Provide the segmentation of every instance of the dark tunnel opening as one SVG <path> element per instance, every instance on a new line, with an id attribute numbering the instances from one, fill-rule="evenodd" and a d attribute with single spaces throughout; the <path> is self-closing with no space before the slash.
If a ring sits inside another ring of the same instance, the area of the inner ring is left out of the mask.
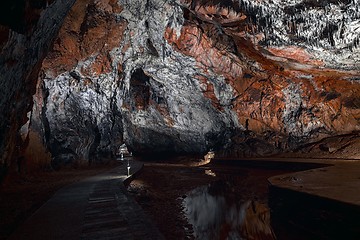
<path id="1" fill-rule="evenodd" d="M 136 69 L 132 75 L 130 81 L 130 103 L 133 110 L 137 109 L 138 110 L 144 110 L 148 107 L 150 98 L 150 93 L 149 76 L 146 75 L 142 69 Z"/>

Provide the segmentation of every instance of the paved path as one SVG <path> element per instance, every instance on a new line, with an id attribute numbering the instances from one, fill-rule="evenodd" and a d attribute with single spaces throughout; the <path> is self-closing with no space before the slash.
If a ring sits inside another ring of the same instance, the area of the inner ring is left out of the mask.
<path id="1" fill-rule="evenodd" d="M 81 181 L 62 188 L 47 202 L 30 217 L 9 239 L 12 240 L 58 240 L 62 239 L 70 240 L 81 239 L 85 240 L 90 239 L 124 239 L 128 240 L 158 239 L 165 239 L 144 213 L 141 208 L 127 192 L 123 182 L 129 179 L 127 175 L 127 165 L 125 160 L 124 164 L 110 171 Z M 130 160 L 131 169 L 131 173 L 136 173 L 144 166 L 141 162 Z"/>

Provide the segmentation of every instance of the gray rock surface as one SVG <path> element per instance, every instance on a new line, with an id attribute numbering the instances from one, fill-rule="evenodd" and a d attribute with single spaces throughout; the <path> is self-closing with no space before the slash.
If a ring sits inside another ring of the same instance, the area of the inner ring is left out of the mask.
<path id="1" fill-rule="evenodd" d="M 40 80 L 44 82 L 44 87 L 47 97 L 43 104 L 49 133 L 47 141 L 56 163 L 64 163 L 79 160 L 83 162 L 93 161 L 98 153 L 114 153 L 124 140 L 130 149 L 136 153 L 160 153 L 164 152 L 189 153 L 206 152 L 209 148 L 226 143 L 229 127 L 239 125 L 230 108 L 221 113 L 213 107 L 210 100 L 203 96 L 204 86 L 194 77 L 203 71 L 197 68 L 194 60 L 175 51 L 164 39 L 165 26 L 181 26 L 183 20 L 181 7 L 173 2 L 155 1 L 148 3 L 141 1 L 124 2 L 119 3 L 124 8 L 118 16 L 114 14 L 103 17 L 117 18 L 127 24 L 121 44 L 110 49 L 103 54 L 110 57 L 110 69 L 108 73 L 92 75 L 83 70 L 88 68 L 92 71 L 92 64 L 97 53 L 78 60 L 75 65 L 57 75 L 52 69 L 44 68 L 44 73 Z M 210 73 L 218 99 L 225 106 L 233 96 L 232 87 L 226 83 L 223 77 Z M 45 122 L 39 116 L 33 123 Z M 121 64 L 121 75 L 117 73 Z M 85 84 L 89 79 L 92 84 Z"/>
<path id="2" fill-rule="evenodd" d="M 288 148 L 292 149 L 314 137 L 318 137 L 320 132 L 333 133 L 337 128 L 326 123 L 319 114 L 313 112 L 317 107 L 307 95 L 306 91 L 320 92 L 323 88 L 314 79 L 316 75 L 302 72 L 301 80 L 286 80 L 280 77 L 281 90 L 270 91 L 265 87 L 245 87 L 253 77 L 269 78 L 274 72 L 265 73 L 264 64 L 243 53 L 235 43 L 228 31 L 232 18 L 239 19 L 243 14 L 247 16 L 243 22 L 252 28 L 242 37 L 265 49 L 270 48 L 281 49 L 295 47 L 314 54 L 313 58 L 322 60 L 326 67 L 357 70 L 359 50 L 357 46 L 359 13 L 357 1 L 337 2 L 264 1 L 260 2 L 246 1 L 218 2 L 148 0 L 121 0 L 116 3 L 91 1 L 79 11 L 91 12 L 92 16 L 84 17 L 79 33 L 83 37 L 79 40 L 86 43 L 97 39 L 89 33 L 105 19 L 115 19 L 119 23 L 125 23 L 118 33 L 123 36 L 119 42 L 106 47 L 111 38 L 105 39 L 101 48 L 75 59 L 75 63 L 56 72 L 45 66 L 42 80 L 48 94 L 45 109 L 50 134 L 47 140 L 56 162 L 71 162 L 78 158 L 84 162 L 94 161 L 99 154 L 115 153 L 122 142 L 126 143 L 130 150 L 140 154 L 159 153 L 193 153 L 206 152 L 211 148 L 238 147 L 247 155 L 266 155 Z M 209 53 L 197 55 L 200 45 L 189 52 L 184 49 L 174 47 L 165 36 L 170 28 L 178 38 L 182 37 L 184 26 L 190 24 L 218 29 L 213 33 L 206 32 L 211 30 L 203 29 L 205 35 L 209 36 L 214 45 L 208 47 Z M 255 104 L 259 99 L 260 117 L 257 109 L 251 110 L 234 107 L 235 99 L 242 99 L 249 93 Z M 100 74 L 93 74 L 97 67 L 93 65 L 99 55 L 107 56 L 108 62 L 99 65 L 109 69 Z M 278 58 L 263 50 L 263 56 L 273 61 L 288 61 L 283 58 Z M 312 69 L 302 64 L 290 63 L 296 69 Z M 215 52 L 225 53 L 223 62 L 216 63 L 218 56 Z M 226 69 L 230 60 L 236 62 L 236 69 Z M 281 103 L 273 102 L 268 94 L 275 94 Z M 197 20 L 186 16 L 188 10 L 197 16 Z M 117 5 L 122 9 L 118 12 L 107 10 Z M 245 91 L 237 89 L 237 84 L 243 84 Z M 276 123 L 270 122 L 276 112 Z M 77 47 L 81 49 L 90 47 L 84 44 Z M 58 68 L 63 64 L 60 60 L 54 68 Z M 278 103 L 281 113 L 271 107 L 277 107 Z M 236 140 L 229 140 L 234 136 L 241 136 Z M 218 18 L 219 14 L 229 17 Z M 309 81 L 313 87 L 307 87 Z M 248 120 L 255 119 L 256 123 Z"/>
<path id="3" fill-rule="evenodd" d="M 64 73 L 53 79 L 45 77 L 44 81 L 48 94 L 46 105 L 46 116 L 48 123 L 50 133 L 48 138 L 50 150 L 55 158 L 55 162 L 59 161 L 64 163 L 75 160 L 88 161 L 95 161 L 100 157 L 104 157 L 110 154 L 115 154 L 117 149 L 122 144 L 122 131 L 121 116 L 118 111 L 115 104 L 116 88 L 116 82 L 111 74 L 92 79 L 94 88 L 84 85 L 79 78 L 85 78 L 75 71 L 69 73 Z M 78 76 L 79 80 L 73 77 Z"/>
<path id="4" fill-rule="evenodd" d="M 358 114 L 360 94 L 359 81 L 359 58 L 360 15 L 358 0 L 334 1 L 290 1 L 206 0 L 109 0 L 103 1 L 85 0 L 76 2 L 65 21 L 51 51 L 44 61 L 38 80 L 38 90 L 34 97 L 34 105 L 30 129 L 40 132 L 52 154 L 54 165 L 71 162 L 86 163 L 93 162 L 114 154 L 124 141 L 134 153 L 203 153 L 212 148 L 239 148 L 247 155 L 267 155 L 276 152 L 296 149 L 299 145 L 318 140 L 323 137 L 349 133 L 360 130 Z M 25 38 L 14 33 L 13 41 L 25 45 Z M 21 56 L 21 48 L 15 48 L 14 52 L 7 55 Z M 28 103 L 20 101 L 13 114 Z M 29 97 L 31 93 L 21 92 L 21 83 L 16 91 Z M 0 103 L 2 108 L 11 101 L 7 98 Z M 36 49 L 29 51 L 29 58 L 38 53 Z M 36 31 L 33 42 L 26 42 L 35 45 Z M 0 129 L 7 128 L 4 122 Z M 33 63 L 25 69 L 32 69 Z M 5 85 L 9 89 L 15 86 Z"/>
<path id="5" fill-rule="evenodd" d="M 247 12 L 252 14 L 252 20 L 258 25 L 258 29 L 252 34 L 263 34 L 262 40 L 262 44 L 276 46 L 285 46 L 295 45 L 306 49 L 317 57 L 324 60 L 327 66 L 339 68 L 358 69 L 360 60 L 360 0 L 354 0 L 335 1 L 313 0 L 269 0 L 261 1 L 239 0 L 239 7 Z"/>

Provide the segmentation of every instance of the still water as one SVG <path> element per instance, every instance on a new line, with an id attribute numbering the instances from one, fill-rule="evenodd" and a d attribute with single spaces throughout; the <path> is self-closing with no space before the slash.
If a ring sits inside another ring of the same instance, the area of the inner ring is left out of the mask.
<path id="1" fill-rule="evenodd" d="M 273 231 L 270 224 L 270 212 L 266 204 L 251 200 L 243 201 L 238 197 L 230 183 L 222 180 L 218 180 L 208 185 L 196 188 L 187 194 L 183 201 L 184 212 L 186 217 L 193 228 L 193 234 L 196 239 L 275 239 Z"/>
<path id="2" fill-rule="evenodd" d="M 240 239 L 249 239 L 260 240 L 267 239 L 271 240 L 276 239 L 289 239 L 293 240 L 316 239 L 340 239 L 333 237 L 335 232 L 339 231 L 338 224 L 333 227 L 322 228 L 319 232 L 314 231 L 314 226 L 326 225 L 324 222 L 327 218 L 321 218 L 321 221 L 308 224 L 307 216 L 311 215 L 317 216 L 325 213 L 330 216 L 332 209 L 327 209 L 323 210 L 321 203 L 314 208 L 314 202 L 310 202 L 302 208 L 296 205 L 297 199 L 292 201 L 296 204 L 280 211 L 292 214 L 285 214 L 285 216 L 295 216 L 291 219 L 285 218 L 281 219 L 277 219 L 276 223 L 271 220 L 269 203 L 269 191 L 267 179 L 272 176 L 319 167 L 321 165 L 301 164 L 287 164 L 281 163 L 271 165 L 267 164 L 263 165 L 261 164 L 253 166 L 223 165 L 210 164 L 203 168 L 205 174 L 209 175 L 214 177 L 214 181 L 209 184 L 195 188 L 189 192 L 184 197 L 182 202 L 184 215 L 193 228 L 188 230 L 188 237 L 198 239 L 205 240 L 228 239 L 226 240 Z M 349 232 L 349 228 L 346 224 L 343 232 Z M 342 214 L 338 214 L 334 217 L 338 218 Z M 348 233 L 349 237 L 354 235 Z M 301 216 L 298 220 L 296 216 Z"/>
<path id="3" fill-rule="evenodd" d="M 283 238 L 276 235 L 271 225 L 271 221 L 270 210 L 268 206 L 269 194 L 268 183 L 267 179 L 272 176 L 307 169 L 314 166 L 277 164 L 273 165 L 266 164 L 255 166 L 252 162 L 251 166 L 240 166 L 236 164 L 210 164 L 203 167 L 204 173 L 214 177 L 214 181 L 207 185 L 198 187 L 187 193 L 183 201 L 183 212 L 189 223 L 193 227 L 189 231 L 189 236 L 196 239 L 209 239 L 213 240 L 218 239 L 254 239 L 258 240 L 267 239 L 271 240 Z M 292 238 L 295 239 L 308 239 L 306 238 Z M 294 237 L 291 231 L 290 236 Z"/>

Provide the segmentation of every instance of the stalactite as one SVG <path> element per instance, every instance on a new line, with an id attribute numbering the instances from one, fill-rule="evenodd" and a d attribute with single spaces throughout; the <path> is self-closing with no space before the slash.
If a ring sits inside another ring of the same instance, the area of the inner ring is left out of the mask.
<path id="1" fill-rule="evenodd" d="M 323 48 L 343 49 L 356 41 L 356 34 L 360 29 L 354 29 L 354 26 L 360 25 L 360 0 L 352 0 L 346 5 L 340 2 L 336 3 L 328 2 L 321 4 L 315 7 L 311 5 L 307 5 L 297 8 L 296 4 L 290 5 L 290 3 L 280 5 L 277 0 L 272 1 L 266 0 L 260 2 L 247 0 L 237 0 L 238 4 L 241 11 L 248 15 L 252 20 L 251 22 L 256 25 L 256 31 L 262 31 L 266 37 L 264 44 L 277 44 L 284 41 L 286 42 L 290 41 L 287 36 L 283 35 L 272 37 L 277 32 L 281 32 L 281 27 L 285 28 L 285 33 L 293 35 L 300 39 L 306 39 L 306 44 Z M 288 12 L 284 11 L 287 6 L 295 9 Z M 338 18 L 342 15 L 342 21 Z M 279 40 L 273 41 L 276 37 Z"/>

